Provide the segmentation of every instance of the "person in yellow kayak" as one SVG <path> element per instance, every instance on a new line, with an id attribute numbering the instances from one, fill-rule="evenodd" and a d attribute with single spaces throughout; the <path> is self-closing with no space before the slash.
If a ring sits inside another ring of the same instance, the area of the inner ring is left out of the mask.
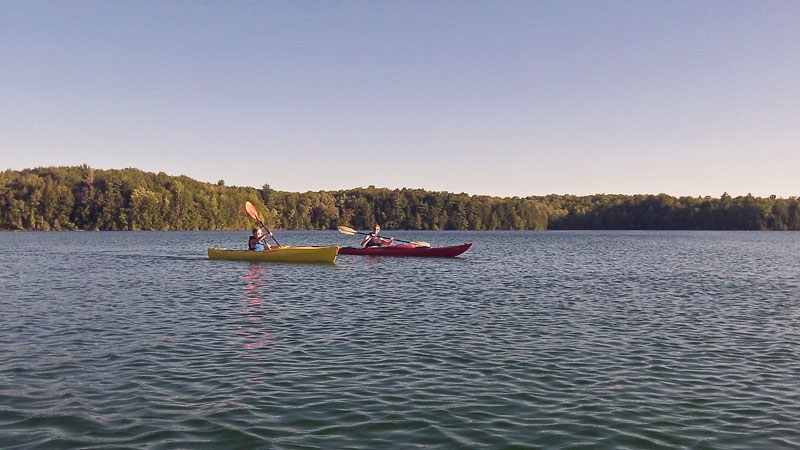
<path id="1" fill-rule="evenodd" d="M 274 236 L 268 229 L 265 235 L 260 228 L 257 227 L 252 229 L 252 234 L 249 238 L 248 243 L 248 250 L 261 251 L 271 249 L 271 246 L 266 242 L 267 236 Z"/>
<path id="2" fill-rule="evenodd" d="M 380 236 L 379 235 L 381 229 L 377 222 L 373 227 L 372 232 L 361 242 L 361 246 L 366 248 L 369 247 L 391 246 L 396 238 L 392 237 L 388 240 Z"/>

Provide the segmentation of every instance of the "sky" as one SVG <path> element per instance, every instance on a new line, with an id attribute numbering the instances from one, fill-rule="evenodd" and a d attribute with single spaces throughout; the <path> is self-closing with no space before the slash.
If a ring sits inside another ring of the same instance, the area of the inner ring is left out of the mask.
<path id="1" fill-rule="evenodd" d="M 136 168 L 212 182 L 298 192 L 366 187 L 410 188 L 505 197 L 556 194 L 641 194 L 799 196 L 800 188 L 800 1 L 505 0 L 501 1 L 240 1 L 0 0 L 0 170 L 85 164 L 98 169 Z"/>

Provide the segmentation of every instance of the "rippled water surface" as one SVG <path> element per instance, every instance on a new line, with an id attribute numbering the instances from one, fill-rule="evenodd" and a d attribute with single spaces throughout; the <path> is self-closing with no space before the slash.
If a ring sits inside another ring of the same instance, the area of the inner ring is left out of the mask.
<path id="1" fill-rule="evenodd" d="M 95 233 L 0 233 L 0 445 L 4 448 L 420 448 L 799 448 L 800 436 L 800 233 L 716 232 L 396 232 L 397 237 L 443 245 L 474 242 L 472 249 L 457 259 L 339 256 L 335 265 L 299 265 L 207 260 L 206 246 L 243 247 L 248 232 L 103 232 Z M 357 244 L 358 239 L 333 232 L 279 232 L 280 242 L 293 245 Z"/>

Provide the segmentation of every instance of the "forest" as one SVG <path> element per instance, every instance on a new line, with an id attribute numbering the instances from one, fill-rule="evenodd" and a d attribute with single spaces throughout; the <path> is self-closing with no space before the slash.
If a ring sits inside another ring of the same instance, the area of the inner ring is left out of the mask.
<path id="1" fill-rule="evenodd" d="M 566 230 L 570 229 L 615 230 L 800 230 L 800 198 L 787 198 L 722 195 L 718 198 L 659 195 L 626 195 L 600 194 L 588 196 L 556 195 L 505 198 L 413 189 L 390 189 L 371 186 L 344 190 L 297 193 L 274 190 L 266 182 L 261 188 L 226 186 L 222 179 L 217 184 L 201 182 L 188 177 L 147 172 L 132 168 L 103 170 L 81 166 L 0 171 L 0 230 L 56 231 L 61 230 L 244 230 L 256 225 L 243 209 L 248 200 L 257 207 L 267 226 L 276 229 L 335 229 L 339 224 L 365 230 L 377 221 L 385 229 L 430 230 Z"/>

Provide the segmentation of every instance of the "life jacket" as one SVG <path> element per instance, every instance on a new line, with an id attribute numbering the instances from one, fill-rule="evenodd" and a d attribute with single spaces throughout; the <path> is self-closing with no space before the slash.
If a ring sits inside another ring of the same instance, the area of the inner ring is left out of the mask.
<path id="1" fill-rule="evenodd" d="M 248 250 L 262 251 L 266 248 L 263 243 L 260 242 L 262 238 L 258 238 L 251 235 L 248 240 Z"/>
<path id="2" fill-rule="evenodd" d="M 383 242 L 378 236 L 374 236 L 365 244 L 365 248 L 372 247 L 378 247 L 383 246 Z"/>

